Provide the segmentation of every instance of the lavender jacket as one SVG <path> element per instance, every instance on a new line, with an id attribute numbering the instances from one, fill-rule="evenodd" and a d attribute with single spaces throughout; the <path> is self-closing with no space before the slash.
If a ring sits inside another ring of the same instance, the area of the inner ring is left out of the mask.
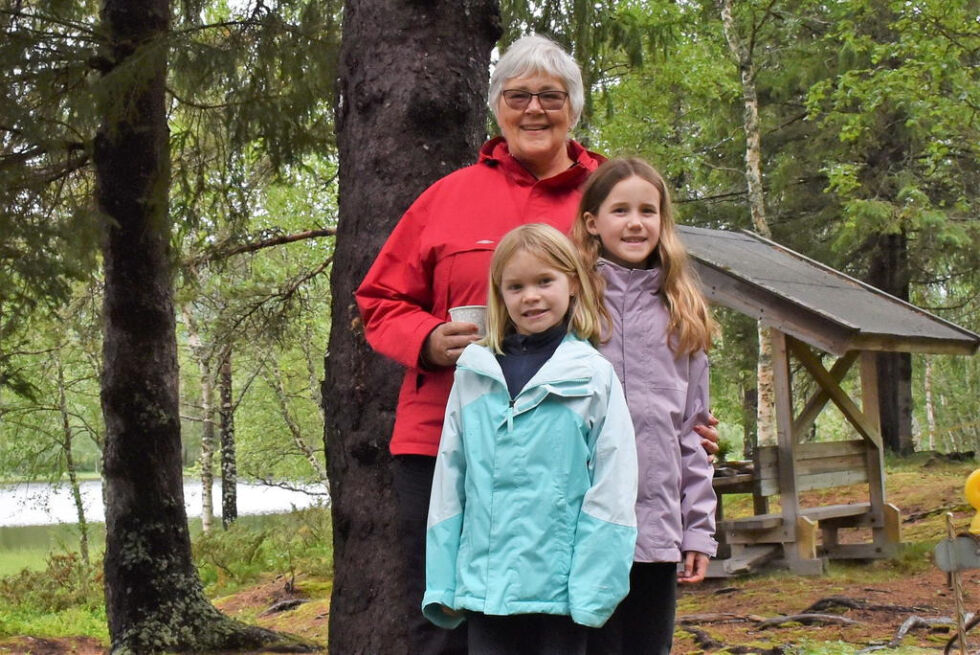
<path id="1" fill-rule="evenodd" d="M 607 284 L 605 302 L 613 321 L 612 339 L 600 346 L 600 351 L 612 364 L 622 384 L 636 433 L 639 470 L 638 499 L 636 508 L 638 535 L 634 560 L 640 562 L 679 562 L 683 552 L 695 551 L 714 556 L 718 545 L 714 539 L 716 498 L 712 485 L 713 468 L 693 426 L 706 423 L 709 404 L 707 357 L 703 351 L 677 358 L 667 345 L 668 312 L 660 291 L 662 269 L 628 269 L 605 260 L 599 260 L 599 269 Z"/>

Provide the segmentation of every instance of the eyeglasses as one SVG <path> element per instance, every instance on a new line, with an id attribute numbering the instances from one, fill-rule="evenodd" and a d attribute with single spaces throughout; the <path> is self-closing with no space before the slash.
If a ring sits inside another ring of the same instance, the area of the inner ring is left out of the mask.
<path id="1" fill-rule="evenodd" d="M 523 110 L 527 108 L 531 101 L 532 97 L 537 97 L 541 108 L 548 111 L 562 109 L 569 94 L 567 92 L 558 90 L 550 90 L 534 93 L 524 90 L 512 89 L 502 91 L 502 95 L 507 106 L 516 110 Z"/>

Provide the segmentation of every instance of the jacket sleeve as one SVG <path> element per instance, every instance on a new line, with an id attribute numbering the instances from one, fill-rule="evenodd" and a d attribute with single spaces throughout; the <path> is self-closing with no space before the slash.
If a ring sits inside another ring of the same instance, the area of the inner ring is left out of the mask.
<path id="1" fill-rule="evenodd" d="M 593 418 L 589 466 L 591 477 L 591 485 L 585 496 L 576 529 L 569 578 L 569 596 L 571 617 L 577 623 L 591 627 L 602 627 L 629 589 L 629 575 L 633 560 L 637 532 L 635 509 L 637 490 L 637 458 L 634 430 L 621 386 L 610 365 L 603 360 L 604 382 Z"/>
<path id="2" fill-rule="evenodd" d="M 444 611 L 443 606 L 455 609 L 457 559 L 460 543 L 465 497 L 466 460 L 463 449 L 460 396 L 458 383 L 454 385 L 451 391 L 435 466 L 426 531 L 426 584 L 422 604 L 423 615 L 436 625 L 446 628 L 455 628 L 464 620 L 461 616 L 451 616 Z"/>
<path id="3" fill-rule="evenodd" d="M 695 551 L 711 556 L 716 555 L 717 543 L 714 538 L 716 497 L 712 484 L 713 468 L 701 443 L 701 437 L 692 429 L 695 425 L 706 424 L 708 418 L 709 396 L 709 369 L 707 356 L 700 351 L 690 359 L 690 375 L 684 420 L 680 436 L 681 468 L 681 514 L 683 525 L 681 552 Z"/>
<path id="4" fill-rule="evenodd" d="M 408 367 L 417 367 L 422 346 L 429 333 L 443 321 L 430 313 L 432 305 L 432 266 L 426 260 L 421 245 L 428 214 L 429 198 L 434 191 L 431 186 L 404 214 L 384 245 L 355 294 L 363 320 L 367 340 L 376 351 Z"/>

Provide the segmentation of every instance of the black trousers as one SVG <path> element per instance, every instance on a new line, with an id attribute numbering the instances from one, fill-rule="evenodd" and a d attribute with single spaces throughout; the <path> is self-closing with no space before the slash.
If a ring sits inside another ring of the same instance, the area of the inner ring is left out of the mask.
<path id="1" fill-rule="evenodd" d="M 414 655 L 467 655 L 466 623 L 454 630 L 446 630 L 436 626 L 422 616 L 421 607 L 425 586 L 425 544 L 427 516 L 435 463 L 435 457 L 416 455 L 399 455 L 394 457 L 393 470 L 393 483 L 397 499 L 399 523 L 399 551 L 404 567 L 405 594 L 415 610 L 409 612 L 410 619 L 408 629 L 409 654 Z"/>
<path id="2" fill-rule="evenodd" d="M 567 616 L 536 614 L 526 614 L 507 616 L 494 616 L 475 613 L 468 615 L 469 629 L 469 655 L 586 655 L 587 629 L 576 624 Z"/>
<path id="3" fill-rule="evenodd" d="M 634 562 L 630 576 L 630 590 L 627 596 L 619 605 L 612 616 L 602 628 L 588 631 L 588 655 L 668 655 L 672 645 L 676 605 L 676 585 L 677 565 L 673 563 L 648 563 Z"/>

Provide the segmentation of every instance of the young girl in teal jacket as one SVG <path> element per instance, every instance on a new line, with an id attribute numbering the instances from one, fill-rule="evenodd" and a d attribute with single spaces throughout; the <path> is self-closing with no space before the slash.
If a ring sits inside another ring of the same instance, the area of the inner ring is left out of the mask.
<path id="1" fill-rule="evenodd" d="M 626 593 L 635 543 L 636 455 L 634 432 L 622 390 L 612 366 L 593 348 L 601 331 L 594 277 L 584 269 L 568 238 L 550 226 L 532 223 L 513 230 L 501 240 L 491 262 L 486 339 L 465 349 L 458 362 L 437 458 L 427 527 L 424 615 L 439 626 L 452 627 L 469 619 L 469 654 L 523 653 L 572 655 L 585 652 L 587 631 L 581 626 L 601 627 Z"/>

